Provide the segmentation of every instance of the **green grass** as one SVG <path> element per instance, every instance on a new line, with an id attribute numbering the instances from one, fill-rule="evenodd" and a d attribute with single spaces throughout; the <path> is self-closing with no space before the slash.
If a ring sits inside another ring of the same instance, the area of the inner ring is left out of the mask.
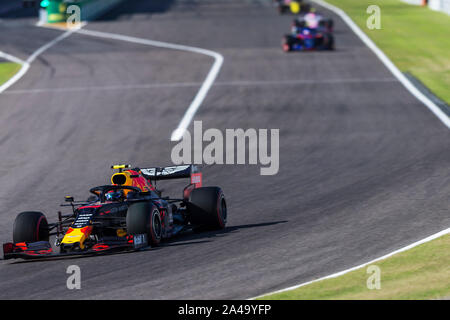
<path id="1" fill-rule="evenodd" d="M 259 298 L 268 300 L 313 299 L 371 299 L 437 299 L 450 296 L 450 233 L 444 236 L 388 258 L 374 263 L 381 271 L 381 289 L 368 290 L 366 282 L 368 278 L 367 267 L 361 268 L 339 277 L 320 281 L 297 289 Z"/>
<path id="2" fill-rule="evenodd" d="M 327 2 L 344 10 L 352 19 L 387 55 L 401 71 L 410 73 L 419 79 L 436 95 L 450 105 L 450 18 L 446 13 L 432 11 L 426 7 L 415 6 L 406 4 L 398 0 L 326 0 Z M 369 16 L 365 11 L 369 5 L 378 5 L 381 10 L 381 30 L 369 30 L 366 25 L 366 21 Z"/>
<path id="3" fill-rule="evenodd" d="M 2 62 L 1 64 L 0 62 L 0 85 L 1 85 L 7 81 L 9 79 L 16 73 L 17 73 L 21 66 L 19 64 L 6 62 Z"/>

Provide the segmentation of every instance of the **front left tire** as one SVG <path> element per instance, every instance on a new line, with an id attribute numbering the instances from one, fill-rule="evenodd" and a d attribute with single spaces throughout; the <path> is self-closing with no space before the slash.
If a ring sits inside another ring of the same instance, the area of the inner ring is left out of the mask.
<path id="1" fill-rule="evenodd" d="M 131 235 L 143 234 L 147 234 L 148 243 L 153 247 L 158 246 L 160 243 L 162 236 L 162 221 L 160 213 L 157 207 L 153 203 L 145 202 L 139 202 L 131 205 L 128 209 L 126 220 L 127 229 L 127 233 Z"/>
<path id="2" fill-rule="evenodd" d="M 48 223 L 46 218 L 44 214 L 40 212 L 30 211 L 19 213 L 14 222 L 13 231 L 13 243 L 26 242 L 49 241 L 49 234 Z"/>

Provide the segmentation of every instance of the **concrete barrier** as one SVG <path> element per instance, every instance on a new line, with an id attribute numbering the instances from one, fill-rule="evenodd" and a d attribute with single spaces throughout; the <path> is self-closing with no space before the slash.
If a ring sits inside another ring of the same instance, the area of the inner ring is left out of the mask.
<path id="1" fill-rule="evenodd" d="M 429 0 L 425 2 L 424 0 L 400 0 L 403 2 L 413 5 L 428 5 L 429 8 L 436 11 L 440 11 L 445 12 L 445 13 L 450 15 L 450 0 Z"/>
<path id="2" fill-rule="evenodd" d="M 414 5 L 422 5 L 423 0 L 400 0 L 403 2 Z"/>
<path id="3" fill-rule="evenodd" d="M 87 21 L 92 20 L 100 16 L 122 1 L 123 0 L 84 0 L 80 6 L 81 10 L 81 21 Z M 72 3 L 75 4 L 77 3 Z"/>
<path id="4" fill-rule="evenodd" d="M 429 0 L 428 3 L 429 7 L 433 10 L 445 12 L 446 14 L 450 15 L 450 0 Z"/>
<path id="5" fill-rule="evenodd" d="M 70 6 L 75 5 L 80 8 L 80 17 L 81 21 L 89 21 L 94 19 L 100 16 L 110 9 L 118 4 L 124 0 L 50 0 L 49 4 L 46 9 L 46 14 L 42 14 L 40 18 L 46 19 L 46 22 L 53 23 L 66 22 L 69 15 L 67 10 Z"/>

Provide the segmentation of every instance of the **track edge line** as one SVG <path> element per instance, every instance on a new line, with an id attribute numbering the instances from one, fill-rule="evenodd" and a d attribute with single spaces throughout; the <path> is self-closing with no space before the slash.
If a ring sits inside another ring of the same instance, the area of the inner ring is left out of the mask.
<path id="1" fill-rule="evenodd" d="M 286 288 L 267 293 L 260 295 L 247 299 L 248 300 L 253 300 L 269 295 L 280 293 L 287 291 L 293 290 L 313 283 L 328 279 L 335 278 L 364 267 L 368 265 L 390 257 L 394 255 L 408 250 L 425 243 L 433 240 L 450 233 L 450 227 L 437 233 L 431 235 L 421 240 L 415 242 L 409 245 L 367 262 L 357 266 L 323 277 L 306 282 Z"/>
<path id="2" fill-rule="evenodd" d="M 416 88 L 412 82 L 404 75 L 386 55 L 360 28 L 343 10 L 322 0 L 310 0 L 317 4 L 337 14 L 363 42 L 379 59 L 388 69 L 402 84 L 408 91 L 428 108 L 446 127 L 450 129 L 450 118 L 432 101 Z"/>
<path id="3" fill-rule="evenodd" d="M 25 73 L 26 75 L 26 73 L 30 67 L 30 64 L 26 61 L 24 61 L 12 55 L 0 51 L 0 57 L 17 64 L 21 65 L 21 67 L 18 72 L 13 75 L 13 76 L 0 86 L 0 94 L 2 93 L 22 78 Z"/>

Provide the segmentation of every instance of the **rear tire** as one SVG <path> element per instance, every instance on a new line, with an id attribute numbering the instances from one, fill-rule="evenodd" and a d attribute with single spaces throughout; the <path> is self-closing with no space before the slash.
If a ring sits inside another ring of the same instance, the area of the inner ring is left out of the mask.
<path id="1" fill-rule="evenodd" d="M 282 39 L 281 46 L 282 44 L 282 48 L 284 52 L 288 52 L 292 50 L 291 48 L 291 44 L 290 37 L 288 36 L 284 36 Z"/>
<path id="2" fill-rule="evenodd" d="M 188 203 L 187 204 L 187 208 L 191 224 L 201 229 L 210 229 L 219 230 L 225 228 L 227 217 L 227 210 L 226 201 L 222 190 L 218 187 L 201 187 L 193 190 Z"/>
<path id="3" fill-rule="evenodd" d="M 333 35 L 330 34 L 328 37 L 327 41 L 328 41 L 326 50 L 334 50 L 335 48 L 334 39 Z"/>
<path id="4" fill-rule="evenodd" d="M 162 222 L 160 213 L 158 209 L 154 204 L 147 202 L 139 202 L 131 205 L 128 209 L 126 220 L 127 229 L 127 233 L 132 235 L 141 234 L 147 234 L 148 242 L 152 247 L 159 245 L 162 237 Z"/>
<path id="5" fill-rule="evenodd" d="M 329 18 L 327 22 L 328 22 L 328 28 L 330 32 L 332 32 L 334 27 L 334 23 L 333 19 Z"/>
<path id="6" fill-rule="evenodd" d="M 31 211 L 27 212 L 23 212 L 18 215 L 15 220 L 13 228 L 13 243 L 26 242 L 49 241 L 49 234 L 48 223 L 46 218 L 44 214 L 40 212 Z"/>

